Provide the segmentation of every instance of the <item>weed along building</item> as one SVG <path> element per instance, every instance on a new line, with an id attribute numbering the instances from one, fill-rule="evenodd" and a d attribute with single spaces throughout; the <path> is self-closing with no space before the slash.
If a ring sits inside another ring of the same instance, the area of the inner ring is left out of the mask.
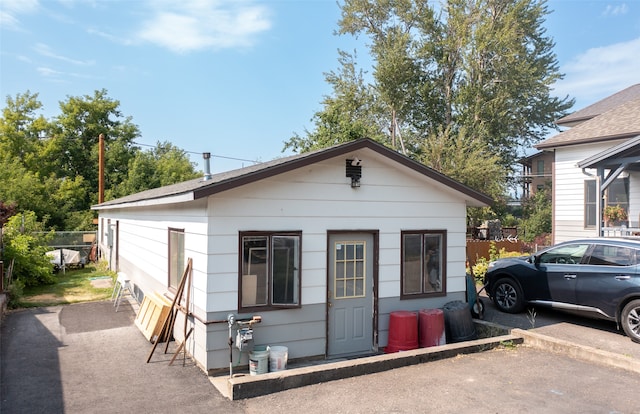
<path id="1" fill-rule="evenodd" d="M 172 301 L 187 263 L 192 263 L 189 291 L 188 317 L 177 316 L 173 334 L 182 343 L 186 324 L 191 332 L 186 341 L 186 349 L 204 370 L 212 371 L 229 367 L 229 314 L 241 319 L 259 315 L 262 322 L 253 326 L 253 340 L 256 345 L 286 346 L 289 359 L 369 354 L 386 347 L 390 312 L 438 308 L 452 300 L 465 300 L 465 261 L 466 207 L 488 206 L 492 199 L 371 140 L 362 139 L 320 150 L 138 193 L 94 206 L 99 213 L 99 240 L 102 257 L 109 261 L 111 268 L 127 274 L 138 296 L 160 294 Z M 233 363 L 248 365 L 248 355 L 234 348 Z"/>

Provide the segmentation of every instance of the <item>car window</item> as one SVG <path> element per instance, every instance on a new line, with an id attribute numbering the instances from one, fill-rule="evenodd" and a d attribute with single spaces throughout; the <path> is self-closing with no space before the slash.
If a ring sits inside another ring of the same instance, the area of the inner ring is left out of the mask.
<path id="1" fill-rule="evenodd" d="M 637 251 L 631 248 L 619 246 L 605 245 L 596 245 L 593 250 L 589 259 L 589 264 L 612 266 L 628 266 L 637 264 Z"/>
<path id="2" fill-rule="evenodd" d="M 572 244 L 559 246 L 551 249 L 541 254 L 539 261 L 541 263 L 574 264 L 580 263 L 590 244 Z"/>

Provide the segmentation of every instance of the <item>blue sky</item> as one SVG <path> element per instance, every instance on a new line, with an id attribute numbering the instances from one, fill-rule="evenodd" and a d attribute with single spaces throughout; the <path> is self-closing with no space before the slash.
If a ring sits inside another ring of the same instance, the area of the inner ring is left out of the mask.
<path id="1" fill-rule="evenodd" d="M 29 91 L 39 94 L 44 116 L 49 118 L 60 113 L 58 103 L 70 96 L 92 95 L 95 90 L 106 89 L 110 98 L 119 100 L 121 112 L 139 126 L 142 135 L 137 143 L 152 145 L 159 141 L 168 141 L 189 152 L 192 161 L 202 165 L 200 152 L 211 152 L 213 173 L 249 165 L 248 160 L 266 161 L 282 155 L 283 144 L 296 132 L 302 135 L 330 89 L 324 79 L 324 73 L 337 68 L 338 49 L 366 53 L 363 39 L 333 35 L 341 11 L 334 0 L 181 0 L 0 0 L 0 93 L 3 108 L 6 97 Z M 559 96 L 569 95 L 576 99 L 576 110 L 640 81 L 640 0 L 611 1 L 552 0 L 547 3 L 551 12 L 545 23 L 547 34 L 555 40 L 560 69 L 566 76 L 554 89 Z"/>

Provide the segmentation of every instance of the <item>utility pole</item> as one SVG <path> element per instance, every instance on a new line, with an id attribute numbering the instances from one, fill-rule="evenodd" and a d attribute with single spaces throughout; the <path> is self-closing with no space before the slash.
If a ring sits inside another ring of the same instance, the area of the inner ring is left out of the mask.
<path id="1" fill-rule="evenodd" d="M 104 134 L 100 133 L 99 136 L 99 174 L 98 203 L 100 204 L 104 202 Z"/>

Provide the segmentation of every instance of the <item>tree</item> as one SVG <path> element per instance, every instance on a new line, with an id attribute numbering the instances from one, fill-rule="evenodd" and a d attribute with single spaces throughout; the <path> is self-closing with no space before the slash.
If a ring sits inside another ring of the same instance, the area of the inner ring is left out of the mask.
<path id="1" fill-rule="evenodd" d="M 0 120 L 0 158 L 14 158 L 23 167 L 35 172 L 39 170 L 41 163 L 39 156 L 40 148 L 40 138 L 46 135 L 50 129 L 50 123 L 41 115 L 35 113 L 42 108 L 42 104 L 38 101 L 38 95 L 27 92 L 23 94 L 17 94 L 15 98 L 7 97 L 6 106 L 2 111 L 2 116 Z"/>
<path id="2" fill-rule="evenodd" d="M 139 130 L 129 117 L 124 118 L 119 109 L 120 102 L 107 97 L 107 90 L 94 91 L 93 96 L 86 95 L 82 97 L 68 97 L 66 101 L 60 103 L 61 114 L 54 119 L 55 127 L 48 146 L 48 154 L 54 162 L 52 164 L 55 168 L 54 172 L 57 177 L 66 178 L 83 177 L 85 192 L 83 203 L 86 208 L 97 201 L 98 175 L 98 143 L 100 133 L 105 135 L 105 187 L 119 183 L 126 174 L 126 167 L 139 149 L 133 145 L 133 141 L 140 136 Z"/>
<path id="3" fill-rule="evenodd" d="M 156 188 L 167 185 L 188 180 L 199 177 L 199 173 L 195 172 L 194 164 L 189 161 L 186 152 L 165 141 L 162 143 L 158 142 L 155 147 L 147 151 L 139 151 L 130 162 L 128 168 L 128 173 L 122 182 L 112 188 L 109 193 L 109 197 L 119 197 L 152 188 Z"/>
<path id="4" fill-rule="evenodd" d="M 316 113 L 312 119 L 315 124 L 315 131 L 306 131 L 307 137 L 302 137 L 296 134 L 285 144 L 285 149 L 289 148 L 298 152 L 304 152 L 324 148 L 364 137 L 379 140 L 383 140 L 382 127 L 374 115 L 379 112 L 376 106 L 375 94 L 371 87 L 365 84 L 363 71 L 358 69 L 353 55 L 343 51 L 339 51 L 340 73 L 330 72 L 325 74 L 325 79 L 332 86 L 334 95 L 325 97 L 323 103 L 324 109 Z"/>
<path id="5" fill-rule="evenodd" d="M 135 192 L 190 179 L 197 175 L 185 152 L 168 143 L 160 144 L 151 152 L 144 152 L 133 142 L 140 134 L 137 126 L 133 124 L 130 117 L 124 117 L 119 109 L 119 102 L 108 97 L 104 89 L 82 97 L 68 97 L 66 101 L 59 103 L 62 113 L 49 122 L 36 112 L 42 108 L 37 95 L 29 92 L 8 98 L 0 120 L 0 193 L 4 202 L 16 204 L 19 211 L 33 211 L 40 222 L 45 223 L 48 228 L 63 230 L 87 230 L 93 228 L 92 222 L 94 214 L 89 207 L 98 201 L 98 141 L 100 133 L 105 134 L 105 195 L 112 197 L 123 196 Z"/>
<path id="6" fill-rule="evenodd" d="M 523 204 L 523 215 L 522 226 L 524 230 L 524 235 L 523 239 L 528 242 L 532 241 L 537 237 L 543 235 L 550 234 L 552 230 L 552 216 L 551 187 L 549 183 L 544 189 L 536 191 L 534 195 L 525 200 Z"/>
<path id="7" fill-rule="evenodd" d="M 334 88 L 335 96 L 325 99 L 323 110 L 315 114 L 316 130 L 307 133 L 306 137 L 295 136 L 287 143 L 288 147 L 301 150 L 320 147 L 329 142 L 334 129 L 349 130 L 341 124 L 348 113 L 346 120 L 365 127 L 351 131 L 357 134 L 372 128 L 377 132 L 376 139 L 438 169 L 442 164 L 426 157 L 439 154 L 427 149 L 443 144 L 439 140 L 451 140 L 447 147 L 457 147 L 461 145 L 484 146 L 484 154 L 503 171 L 495 171 L 493 165 L 489 165 L 498 186 L 506 193 L 506 179 L 521 153 L 543 137 L 547 129 L 555 127 L 552 121 L 564 115 L 574 102 L 567 97 L 561 99 L 551 96 L 550 88 L 561 76 L 553 50 L 553 41 L 545 35 L 542 23 L 548 12 L 544 0 L 449 0 L 440 5 L 419 0 L 344 0 L 337 33 L 341 34 L 364 35 L 370 40 L 369 49 L 373 64 L 371 84 L 366 84 L 361 77 L 354 77 L 349 69 L 356 62 L 345 60 L 343 51 L 338 62 L 344 70 L 328 79 Z M 370 92 L 363 101 L 359 95 L 346 95 L 339 92 L 351 89 Z M 474 186 L 475 177 L 469 176 L 460 180 Z M 365 135 L 354 136 L 342 135 L 343 139 L 355 139 Z M 352 102 L 346 96 L 354 96 L 360 101 Z"/>

